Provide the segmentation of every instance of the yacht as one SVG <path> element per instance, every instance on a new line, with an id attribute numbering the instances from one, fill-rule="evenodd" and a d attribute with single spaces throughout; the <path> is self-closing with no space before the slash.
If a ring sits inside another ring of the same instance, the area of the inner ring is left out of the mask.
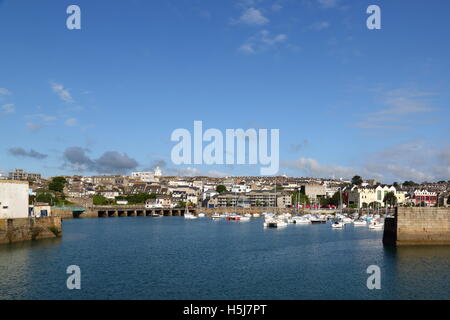
<path id="1" fill-rule="evenodd" d="M 198 217 L 191 213 L 188 213 L 184 215 L 184 218 L 187 219 L 197 219 Z"/>
<path id="2" fill-rule="evenodd" d="M 264 227 L 271 228 L 278 228 L 287 226 L 287 224 L 284 220 L 276 218 L 270 218 L 272 219 L 267 219 L 264 223 Z"/>
<path id="3" fill-rule="evenodd" d="M 198 216 L 200 218 L 202 218 L 206 216 L 206 214 L 204 213 L 199 213 Z"/>
<path id="4" fill-rule="evenodd" d="M 311 222 L 308 218 L 299 216 L 296 216 L 292 218 L 293 222 L 293 223 L 298 224 L 311 224 Z"/>
<path id="5" fill-rule="evenodd" d="M 244 222 L 242 221 L 246 222 L 244 221 L 250 221 L 250 216 L 249 218 L 246 214 L 246 216 L 240 217 L 239 221 Z"/>
<path id="6" fill-rule="evenodd" d="M 354 222 L 353 219 L 352 219 L 348 217 L 344 217 L 342 220 L 342 223 L 345 224 L 349 224 Z"/>
<path id="7" fill-rule="evenodd" d="M 254 213 L 253 216 L 255 218 L 259 218 L 260 216 L 260 214 L 258 213 Z"/>
<path id="8" fill-rule="evenodd" d="M 344 223 L 341 221 L 334 221 L 332 224 L 332 228 L 342 228 L 344 227 Z"/>
<path id="9" fill-rule="evenodd" d="M 322 217 L 317 216 L 313 216 L 310 218 L 310 222 L 313 224 L 323 224 L 327 222 L 327 219 Z"/>

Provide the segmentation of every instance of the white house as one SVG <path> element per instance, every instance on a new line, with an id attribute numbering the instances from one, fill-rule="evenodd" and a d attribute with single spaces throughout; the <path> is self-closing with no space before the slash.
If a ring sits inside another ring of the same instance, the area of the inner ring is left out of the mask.
<path id="1" fill-rule="evenodd" d="M 0 180 L 0 219 L 23 218 L 27 218 L 29 209 L 29 186 L 28 182 L 22 181 Z"/>
<path id="2" fill-rule="evenodd" d="M 249 192 L 251 191 L 251 187 L 246 185 L 247 184 L 240 184 L 238 185 L 233 185 L 231 189 L 231 192 L 234 193 L 244 193 Z"/>
<path id="3" fill-rule="evenodd" d="M 153 172 L 132 172 L 131 175 L 131 177 L 138 179 L 139 179 L 144 182 L 154 182 L 155 180 L 155 176 Z"/>

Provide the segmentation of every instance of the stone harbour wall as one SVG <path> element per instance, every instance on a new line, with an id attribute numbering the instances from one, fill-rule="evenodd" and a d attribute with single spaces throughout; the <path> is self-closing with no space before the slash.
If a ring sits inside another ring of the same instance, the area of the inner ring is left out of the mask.
<path id="1" fill-rule="evenodd" d="M 391 222 L 385 223 L 384 240 L 386 244 L 394 244 L 398 246 L 407 245 L 450 245 L 450 208 L 424 207 L 398 207 L 395 218 Z"/>
<path id="2" fill-rule="evenodd" d="M 60 217 L 44 217 L 40 218 L 31 218 L 9 219 L 0 219 L 0 244 L 7 244 L 16 242 L 36 240 L 60 237 L 62 236 L 62 222 Z"/>

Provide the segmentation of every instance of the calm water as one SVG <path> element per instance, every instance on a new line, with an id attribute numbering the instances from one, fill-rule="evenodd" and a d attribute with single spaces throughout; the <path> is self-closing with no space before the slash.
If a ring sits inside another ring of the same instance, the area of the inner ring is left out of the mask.
<path id="1" fill-rule="evenodd" d="M 382 232 L 360 227 L 347 226 L 344 230 L 332 230 L 330 225 L 291 225 L 283 229 L 264 229 L 260 219 L 244 222 L 213 221 L 209 219 L 186 220 L 179 217 L 154 218 L 146 217 L 87 219 L 63 221 L 64 238 L 57 240 L 51 240 L 0 247 L 0 299 L 450 299 L 450 247 L 419 247 L 392 249 L 384 249 L 382 245 Z M 70 265 L 80 265 L 82 276 L 82 290 L 69 291 L 66 287 L 66 268 Z M 382 290 L 368 290 L 366 286 L 367 275 L 366 270 L 369 265 L 379 265 L 382 270 Z"/>

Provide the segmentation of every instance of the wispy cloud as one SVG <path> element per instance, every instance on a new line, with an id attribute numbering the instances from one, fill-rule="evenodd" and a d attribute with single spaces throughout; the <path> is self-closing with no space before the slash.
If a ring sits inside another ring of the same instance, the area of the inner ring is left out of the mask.
<path id="1" fill-rule="evenodd" d="M 254 36 L 250 38 L 243 44 L 239 47 L 239 51 L 248 54 L 253 54 L 262 51 L 266 50 L 277 45 L 286 41 L 287 39 L 287 35 L 283 34 L 271 35 L 269 31 L 265 30 L 262 30 Z"/>
<path id="2" fill-rule="evenodd" d="M 380 110 L 366 114 L 366 119 L 356 123 L 356 126 L 363 129 L 404 129 L 408 128 L 408 123 L 417 123 L 418 120 L 413 120 L 414 116 L 419 114 L 428 113 L 440 110 L 440 109 L 432 106 L 432 102 L 428 99 L 432 96 L 436 95 L 435 93 L 425 92 L 416 90 L 402 89 L 398 89 L 385 92 L 382 93 L 382 103 L 384 107 Z"/>
<path id="3" fill-rule="evenodd" d="M 0 88 L 0 95 L 11 95 L 11 93 L 8 89 L 4 88 Z"/>
<path id="4" fill-rule="evenodd" d="M 327 21 L 318 21 L 320 22 L 316 22 L 310 25 L 306 28 L 307 30 L 320 31 L 321 31 L 330 27 L 330 23 Z"/>
<path id="5" fill-rule="evenodd" d="M 332 164 L 323 164 L 319 163 L 316 159 L 308 158 L 300 158 L 293 161 L 285 161 L 281 164 L 283 167 L 301 171 L 303 173 L 310 176 L 320 177 L 324 177 L 331 178 L 329 177 L 342 178 L 349 178 L 359 173 L 362 169 L 341 166 Z"/>
<path id="6" fill-rule="evenodd" d="M 1 109 L 3 114 L 11 114 L 15 112 L 15 105 L 13 104 L 6 104 L 1 107 Z"/>
<path id="7" fill-rule="evenodd" d="M 337 0 L 317 0 L 318 3 L 320 7 L 325 8 L 333 8 L 337 6 L 339 1 Z"/>
<path id="8" fill-rule="evenodd" d="M 65 123 L 66 126 L 73 127 L 77 125 L 78 124 L 78 120 L 75 118 L 70 118 L 66 120 Z"/>
<path id="9" fill-rule="evenodd" d="M 263 15 L 262 11 L 261 10 L 251 7 L 246 9 L 245 9 L 241 16 L 237 19 L 238 20 L 234 19 L 230 22 L 233 24 L 244 24 L 254 26 L 261 26 L 266 24 L 269 23 L 269 19 Z"/>
<path id="10" fill-rule="evenodd" d="M 30 130 L 33 131 L 37 131 L 49 125 L 58 119 L 57 118 L 57 117 L 50 115 L 39 113 L 40 114 L 35 114 L 25 115 L 26 120 L 27 118 L 31 120 L 26 123 L 26 127 Z"/>
<path id="11" fill-rule="evenodd" d="M 285 168 L 290 169 L 303 175 L 327 178 L 350 178 L 355 175 L 360 175 L 366 178 L 374 178 L 382 182 L 391 183 L 395 181 L 402 182 L 407 180 L 411 180 L 417 182 L 446 180 L 450 180 L 450 146 L 447 145 L 436 148 L 422 139 L 418 139 L 408 141 L 392 146 L 380 151 L 364 154 L 362 160 L 358 166 L 352 167 L 348 167 L 335 164 L 323 164 L 316 159 L 308 158 L 301 158 L 291 161 L 284 161 L 280 164 Z"/>
<path id="12" fill-rule="evenodd" d="M 58 95 L 60 99 L 64 101 L 69 103 L 74 101 L 69 91 L 61 84 L 56 83 L 52 82 L 51 85 L 52 90 Z"/>

